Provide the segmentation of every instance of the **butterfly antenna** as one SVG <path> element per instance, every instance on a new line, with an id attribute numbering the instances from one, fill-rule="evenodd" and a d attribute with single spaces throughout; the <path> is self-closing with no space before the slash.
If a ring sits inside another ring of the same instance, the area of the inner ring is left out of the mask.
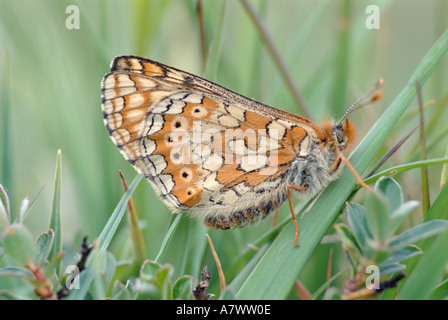
<path id="1" fill-rule="evenodd" d="M 384 81 L 381 77 L 372 88 L 371 90 L 358 99 L 350 106 L 342 117 L 339 121 L 338 124 L 342 124 L 342 123 L 346 118 L 349 114 L 365 105 L 373 102 L 381 98 L 382 97 L 382 93 L 380 92 L 376 93 L 369 101 L 362 104 L 359 104 L 364 100 L 370 95 L 377 90 L 383 85 Z"/>

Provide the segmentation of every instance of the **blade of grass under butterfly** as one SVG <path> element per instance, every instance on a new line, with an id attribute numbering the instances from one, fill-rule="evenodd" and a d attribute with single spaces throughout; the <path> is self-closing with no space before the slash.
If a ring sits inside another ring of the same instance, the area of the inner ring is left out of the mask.
<path id="1" fill-rule="evenodd" d="M 345 169 L 340 178 L 328 186 L 310 210 L 299 221 L 300 236 L 299 241 L 299 247 L 294 247 L 294 227 L 291 222 L 276 239 L 237 293 L 236 299 L 284 299 L 287 295 L 304 266 L 341 209 L 356 183 L 354 177 Z M 416 95 L 415 82 L 418 78 L 423 85 L 436 68 L 448 49 L 448 31 L 447 29 L 427 53 L 417 67 L 406 85 L 366 135 L 353 152 L 350 161 L 358 173 L 362 174 L 382 145 L 387 136 Z"/>
<path id="2" fill-rule="evenodd" d="M 99 247 L 98 254 L 100 256 L 105 253 L 126 211 L 129 199 L 143 177 L 142 175 L 137 175 L 129 186 L 128 190 L 123 195 L 102 231 L 95 244 L 95 245 Z M 93 262 L 91 256 L 89 256 L 86 263 L 86 267 L 80 275 L 80 288 L 72 291 L 68 297 L 71 300 L 83 300 L 88 292 L 91 283 L 94 278 L 94 269 L 92 265 Z"/>

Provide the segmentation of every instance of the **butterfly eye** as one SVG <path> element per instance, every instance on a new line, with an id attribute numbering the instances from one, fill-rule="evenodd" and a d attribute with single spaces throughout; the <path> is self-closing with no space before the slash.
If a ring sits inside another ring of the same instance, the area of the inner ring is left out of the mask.
<path id="1" fill-rule="evenodd" d="M 347 140 L 347 139 L 343 132 L 343 130 L 341 126 L 336 125 L 336 126 L 333 127 L 332 132 L 332 136 L 335 141 L 339 146 L 344 146 Z"/>
<path id="2" fill-rule="evenodd" d="M 342 132 L 343 131 L 337 131 L 336 134 L 337 138 L 337 142 L 340 144 L 341 144 L 345 141 L 345 137 Z"/>

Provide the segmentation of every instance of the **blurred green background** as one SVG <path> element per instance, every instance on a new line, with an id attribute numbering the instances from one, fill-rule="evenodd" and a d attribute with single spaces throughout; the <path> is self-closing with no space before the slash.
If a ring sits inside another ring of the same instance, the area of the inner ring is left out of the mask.
<path id="1" fill-rule="evenodd" d="M 106 0 L 67 1 L 63 0 L 0 0 L 0 183 L 7 189 L 13 212 L 18 212 L 21 200 L 27 196 L 31 197 L 44 185 L 43 190 L 26 222 L 35 235 L 47 231 L 51 205 L 54 173 L 57 150 L 62 149 L 63 174 L 62 183 L 62 221 L 64 246 L 78 249 L 80 236 L 97 237 L 124 192 L 117 172 L 121 168 L 129 183 L 136 174 L 111 142 L 103 123 L 100 102 L 100 81 L 108 71 L 112 57 L 124 54 L 141 55 L 207 78 L 242 94 L 300 115 L 300 111 L 247 12 L 240 1 L 202 0 L 206 46 L 211 49 L 207 69 L 204 73 L 196 0 Z M 374 1 L 380 11 L 380 28 L 371 30 L 366 27 L 368 1 L 251 0 L 254 5 L 316 121 L 332 116 L 339 117 L 350 104 L 368 90 L 381 76 L 385 81 L 382 100 L 351 115 L 361 138 L 403 87 L 422 57 L 448 26 L 448 1 L 427 0 Z M 209 231 L 198 221 L 184 220 L 180 231 L 194 232 L 189 248 L 205 252 L 203 262 L 215 272 L 214 263 L 206 247 L 205 231 L 210 233 L 225 268 L 252 241 L 269 228 L 273 218 L 253 227 L 231 231 Z M 435 99 L 436 103 L 425 111 L 432 126 L 427 134 L 428 158 L 444 157 L 447 144 L 448 112 L 445 107 L 433 121 L 431 116 L 448 92 L 448 63 L 445 59 L 423 88 L 424 101 Z M 148 258 L 155 258 L 172 217 L 166 207 L 159 201 L 148 183 L 142 181 L 133 197 L 142 223 Z M 419 122 L 415 100 L 384 146 L 383 154 Z M 319 278 L 324 281 L 329 246 L 320 246 L 304 272 L 306 279 Z M 420 171 L 414 170 L 397 177 L 408 199 L 421 200 Z M 383 167 L 414 161 L 419 159 L 417 133 Z M 114 252 L 118 260 L 129 258 L 129 237 L 124 222 L 122 231 L 113 242 Z M 428 168 L 431 194 L 437 195 L 440 187 L 441 165 Z M 72 14 L 65 11 L 71 4 L 79 8 L 79 29 L 68 29 L 65 24 Z M 174 249 L 163 261 L 172 262 L 180 255 L 191 254 Z M 176 272 L 190 272 L 197 278 L 200 266 L 185 266 Z M 304 280 L 311 291 L 323 281 Z M 281 211 L 281 218 L 288 218 L 289 210 L 285 204 Z M 413 219 L 419 221 L 423 213 L 417 212 Z"/>

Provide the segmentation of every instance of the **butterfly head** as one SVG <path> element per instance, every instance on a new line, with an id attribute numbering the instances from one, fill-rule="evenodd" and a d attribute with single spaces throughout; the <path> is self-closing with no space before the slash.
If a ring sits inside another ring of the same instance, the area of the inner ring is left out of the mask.
<path id="1" fill-rule="evenodd" d="M 334 142 L 338 149 L 342 151 L 342 150 L 346 149 L 349 145 L 353 143 L 355 139 L 355 128 L 353 124 L 347 119 L 341 123 L 340 121 L 332 126 L 331 132 L 331 136 Z"/>
<path id="2" fill-rule="evenodd" d="M 356 129 L 352 122 L 350 122 L 347 118 L 342 121 L 337 122 L 331 121 L 326 121 L 321 125 L 322 133 L 321 140 L 325 145 L 328 143 L 335 146 L 337 150 L 342 151 L 344 150 L 355 142 Z"/>

